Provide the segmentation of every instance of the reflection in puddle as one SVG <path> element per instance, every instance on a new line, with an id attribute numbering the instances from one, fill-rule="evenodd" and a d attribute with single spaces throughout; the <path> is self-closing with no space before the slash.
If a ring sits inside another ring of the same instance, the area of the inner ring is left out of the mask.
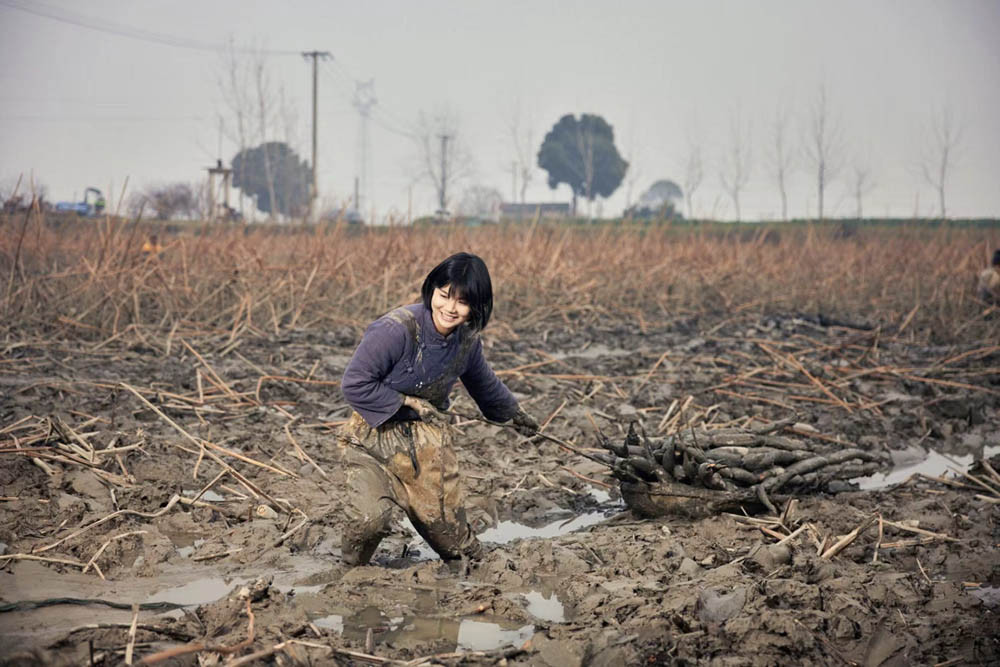
<path id="1" fill-rule="evenodd" d="M 207 541 L 203 538 L 199 538 L 194 540 L 191 544 L 184 546 L 179 546 L 176 550 L 179 555 L 186 558 L 191 556 L 194 550 L 203 545 Z"/>
<path id="2" fill-rule="evenodd" d="M 195 580 L 182 585 L 161 591 L 148 598 L 146 602 L 166 602 L 187 606 L 212 603 L 226 596 L 236 587 L 249 583 L 253 579 L 245 578 L 236 578 L 210 577 Z M 327 584 L 307 585 L 299 585 L 274 582 L 271 587 L 280 592 L 288 594 L 293 592 L 297 595 L 315 594 L 320 592 Z"/>
<path id="3" fill-rule="evenodd" d="M 583 514 L 568 520 L 564 519 L 536 528 L 512 521 L 503 521 L 479 534 L 479 539 L 483 541 L 503 544 L 521 538 L 547 538 L 556 537 L 570 533 L 576 530 L 600 523 L 606 519 L 605 514 L 599 511 Z"/>
<path id="4" fill-rule="evenodd" d="M 318 627 L 337 633 L 350 640 L 364 643 L 369 629 L 376 644 L 391 643 L 394 647 L 411 648 L 430 642 L 451 641 L 457 650 L 479 651 L 492 650 L 508 646 L 520 646 L 534 635 L 534 625 L 516 627 L 502 619 L 496 619 L 492 622 L 482 620 L 442 618 L 416 616 L 410 617 L 387 617 L 375 607 L 367 607 L 350 616 L 335 614 L 314 618 L 311 622 Z"/>
<path id="5" fill-rule="evenodd" d="M 562 623 L 566 622 L 565 611 L 564 606 L 555 593 L 551 593 L 549 597 L 544 597 L 543 594 L 537 591 L 532 591 L 522 594 L 527 604 L 526 611 L 533 616 L 539 619 L 556 623 Z"/>
<path id="6" fill-rule="evenodd" d="M 158 592 L 148 598 L 146 602 L 167 602 L 186 606 L 211 603 L 227 595 L 235 586 L 244 584 L 250 580 L 240 578 L 226 579 L 220 578 L 204 578 L 195 580 L 183 585 Z"/>
<path id="7" fill-rule="evenodd" d="M 592 486 L 589 486 L 586 491 L 601 504 L 609 503 L 611 500 L 611 496 L 609 492 L 601 488 L 597 488 Z"/>
<path id="8" fill-rule="evenodd" d="M 498 623 L 489 623 L 465 619 L 460 623 L 457 641 L 457 648 L 472 651 L 485 651 L 498 649 L 507 646 L 521 646 L 534 635 L 534 625 L 526 625 L 516 629 L 504 630 Z"/>
<path id="9" fill-rule="evenodd" d="M 897 466 L 887 473 L 877 473 L 873 475 L 852 480 L 863 490 L 870 490 L 883 488 L 906 481 L 912 475 L 918 473 L 935 477 L 949 474 L 953 468 L 964 471 L 970 467 L 976 458 L 989 458 L 1000 453 L 1000 445 L 983 447 L 982 457 L 975 457 L 971 455 L 955 456 L 945 456 L 933 450 L 926 451 L 926 457 L 918 462 L 906 465 Z"/>

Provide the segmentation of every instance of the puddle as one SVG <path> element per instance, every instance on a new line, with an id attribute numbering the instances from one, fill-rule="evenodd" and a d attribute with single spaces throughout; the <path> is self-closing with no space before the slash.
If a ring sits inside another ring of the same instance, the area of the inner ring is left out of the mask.
<path id="1" fill-rule="evenodd" d="M 459 627 L 457 642 L 457 649 L 472 651 L 486 651 L 498 649 L 507 646 L 521 646 L 534 635 L 535 630 L 533 625 L 526 625 L 516 629 L 505 630 L 497 623 L 490 623 L 466 619 L 462 621 Z"/>
<path id="2" fill-rule="evenodd" d="M 287 594 L 293 592 L 297 595 L 307 595 L 320 593 L 322 589 L 326 587 L 327 583 L 311 585 L 277 584 L 273 582 L 272 587 L 280 592 Z"/>
<path id="3" fill-rule="evenodd" d="M 195 578 L 191 576 L 195 573 L 190 567 L 180 568 L 169 577 L 174 581 L 184 582 L 157 592 L 147 598 L 147 602 L 166 602 L 187 606 L 212 603 L 228 595 L 235 587 L 244 585 L 263 575 L 272 577 L 271 586 L 278 591 L 287 594 L 293 591 L 297 595 L 318 594 L 329 582 L 329 577 L 324 575 L 328 568 L 328 564 L 322 561 L 305 557 L 296 558 L 295 570 L 276 570 L 262 571 L 256 568 L 250 576 L 232 577 L 220 575 Z M 300 585 L 300 581 L 306 582 Z"/>
<path id="4" fill-rule="evenodd" d="M 852 480 L 863 490 L 871 490 L 883 488 L 906 481 L 911 475 L 919 473 L 935 477 L 952 474 L 952 468 L 966 472 L 977 458 L 988 458 L 1000 453 L 1000 445 L 984 446 L 981 457 L 973 457 L 973 455 L 945 456 L 933 450 L 927 450 L 926 457 L 918 462 L 897 466 L 887 473 L 877 473 L 873 475 Z"/>
<path id="5" fill-rule="evenodd" d="M 191 556 L 195 550 L 206 542 L 205 538 L 200 538 L 194 540 L 191 544 L 184 546 L 180 546 L 176 549 L 178 554 L 186 558 Z"/>
<path id="6" fill-rule="evenodd" d="M 394 647 L 413 648 L 430 642 L 451 641 L 455 650 L 470 651 L 480 651 L 493 650 L 508 646 L 520 646 L 534 635 L 534 625 L 517 626 L 503 619 L 459 619 L 418 616 L 402 617 L 387 617 L 375 607 L 367 607 L 352 615 L 332 614 L 312 619 L 312 623 L 320 628 L 332 631 L 346 638 L 363 643 L 370 629 L 375 644 L 391 643 Z"/>
<path id="7" fill-rule="evenodd" d="M 535 528 L 509 520 L 500 522 L 495 526 L 484 531 L 478 535 L 479 539 L 486 542 L 505 544 L 516 539 L 529 538 L 549 538 L 561 536 L 586 527 L 600 523 L 606 520 L 605 512 L 600 511 L 583 514 L 569 519 L 563 519 Z"/>
<path id="8" fill-rule="evenodd" d="M 554 592 L 547 598 L 541 593 L 537 591 L 531 591 L 522 595 L 526 602 L 526 611 L 537 619 L 558 623 L 566 623 L 565 609 L 562 603 Z"/>
<path id="9" fill-rule="evenodd" d="M 247 583 L 249 579 L 236 578 L 228 579 L 220 577 L 213 578 L 201 578 L 176 587 L 167 589 L 154 594 L 148 598 L 146 602 L 165 602 L 187 606 L 211 603 L 227 595 L 234 587 Z"/>
<path id="10" fill-rule="evenodd" d="M 587 491 L 597 502 L 603 504 L 611 502 L 611 496 L 608 490 L 591 486 L 588 486 Z"/>

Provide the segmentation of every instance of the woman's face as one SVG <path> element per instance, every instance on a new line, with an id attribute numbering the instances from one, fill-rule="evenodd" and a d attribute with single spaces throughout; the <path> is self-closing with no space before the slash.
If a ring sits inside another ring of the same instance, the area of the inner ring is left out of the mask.
<path id="1" fill-rule="evenodd" d="M 436 329 L 441 335 L 446 336 L 462 324 L 468 321 L 471 310 L 468 302 L 461 298 L 452 290 L 450 285 L 445 285 L 434 289 L 431 301 L 432 319 Z"/>

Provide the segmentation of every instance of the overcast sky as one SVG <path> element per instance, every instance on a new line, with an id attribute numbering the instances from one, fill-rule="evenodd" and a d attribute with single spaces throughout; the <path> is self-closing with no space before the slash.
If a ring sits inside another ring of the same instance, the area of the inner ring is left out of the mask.
<path id="1" fill-rule="evenodd" d="M 46 186 L 53 201 L 80 197 L 85 186 L 119 190 L 127 177 L 132 191 L 153 183 L 200 180 L 219 154 L 219 116 L 226 113 L 218 83 L 224 59 L 212 46 L 256 44 L 280 53 L 265 59 L 271 75 L 297 112 L 293 146 L 309 160 L 311 71 L 300 51 L 329 50 L 335 61 L 320 68 L 319 187 L 324 200 L 349 198 L 358 166 L 359 117 L 351 103 L 355 80 L 373 79 L 378 101 L 370 131 L 371 200 L 380 217 L 393 209 L 405 215 L 411 190 L 414 214 L 435 210 L 435 191 L 419 179 L 415 146 L 406 136 L 420 112 L 451 111 L 477 168 L 468 184 L 487 185 L 510 197 L 513 148 L 507 128 L 516 107 L 538 142 L 563 113 L 599 113 L 613 126 L 619 152 L 632 163 L 625 184 L 600 207 L 605 216 L 616 215 L 655 180 L 666 177 L 682 185 L 691 146 L 701 147 L 706 175 L 694 195 L 694 215 L 734 218 L 735 210 L 721 183 L 722 162 L 733 145 L 730 128 L 738 116 L 751 140 L 751 175 L 740 200 L 743 219 L 780 217 L 780 199 L 769 162 L 770 128 L 779 108 L 789 111 L 788 138 L 799 149 L 808 133 L 809 110 L 824 85 L 831 114 L 842 134 L 840 173 L 828 187 L 826 213 L 847 216 L 855 212 L 854 171 L 868 168 L 873 185 L 863 201 L 867 215 L 934 215 L 938 197 L 921 175 L 922 151 L 932 146 L 931 121 L 948 108 L 963 134 L 947 186 L 948 214 L 957 217 L 1000 216 L 1000 4 L 997 0 L 677 1 L 606 0 L 585 2 L 440 0 L 263 2 L 167 0 L 0 0 L 0 186 L 29 173 Z M 788 181 L 791 215 L 816 215 L 815 172 L 800 154 Z M 544 172 L 537 172 L 527 193 L 530 201 L 569 201 L 569 188 L 548 189 Z M 227 164 L 239 147 L 224 138 L 220 155 Z"/>

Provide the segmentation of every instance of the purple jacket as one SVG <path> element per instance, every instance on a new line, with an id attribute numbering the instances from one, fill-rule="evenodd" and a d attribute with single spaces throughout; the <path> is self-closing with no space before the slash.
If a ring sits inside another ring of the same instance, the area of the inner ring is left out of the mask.
<path id="1" fill-rule="evenodd" d="M 516 412 L 519 404 L 511 392 L 497 377 L 485 359 L 480 336 L 463 325 L 446 337 L 440 335 L 434 326 L 430 311 L 421 303 L 398 308 L 376 320 L 367 329 L 344 373 L 341 387 L 347 402 L 374 428 L 395 417 L 399 419 L 414 418 L 400 410 L 404 395 L 415 396 L 428 400 L 441 411 L 449 407 L 449 394 L 459 378 L 486 418 L 496 421 L 508 421 Z"/>

